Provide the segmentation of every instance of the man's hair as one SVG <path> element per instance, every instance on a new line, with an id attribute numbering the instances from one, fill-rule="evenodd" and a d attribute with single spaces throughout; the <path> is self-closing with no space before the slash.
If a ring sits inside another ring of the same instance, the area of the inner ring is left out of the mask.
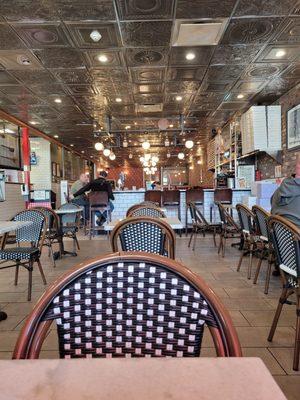
<path id="1" fill-rule="evenodd" d="M 106 171 L 105 170 L 101 170 L 103 171 L 100 171 L 99 176 L 102 177 L 106 178 L 108 175 Z"/>

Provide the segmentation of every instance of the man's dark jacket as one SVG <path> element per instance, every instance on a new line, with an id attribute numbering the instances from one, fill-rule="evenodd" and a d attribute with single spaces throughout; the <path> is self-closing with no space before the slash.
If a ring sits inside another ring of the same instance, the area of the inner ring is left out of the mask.
<path id="1" fill-rule="evenodd" d="M 74 198 L 75 197 L 79 196 L 88 191 L 95 191 L 93 192 L 100 191 L 106 192 L 108 193 L 108 197 L 110 200 L 114 200 L 114 197 L 111 185 L 105 178 L 101 177 L 92 181 L 86 185 L 74 194 Z"/>

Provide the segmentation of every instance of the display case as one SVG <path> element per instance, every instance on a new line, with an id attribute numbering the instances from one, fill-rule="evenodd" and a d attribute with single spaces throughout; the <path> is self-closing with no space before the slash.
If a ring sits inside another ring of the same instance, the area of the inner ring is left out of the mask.
<path id="1" fill-rule="evenodd" d="M 21 163 L 20 140 L 20 130 L 18 126 L 3 120 L 0 120 L 0 168 L 11 169 L 21 169 Z"/>

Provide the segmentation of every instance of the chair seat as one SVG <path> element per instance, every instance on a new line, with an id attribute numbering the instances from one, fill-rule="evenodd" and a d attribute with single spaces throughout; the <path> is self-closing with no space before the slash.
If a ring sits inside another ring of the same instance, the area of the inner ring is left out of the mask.
<path id="1" fill-rule="evenodd" d="M 3 260 L 20 260 L 29 259 L 39 255 L 39 248 L 33 247 L 12 247 L 14 248 L 9 248 L 1 250 L 0 251 L 0 259 Z"/>
<path id="2" fill-rule="evenodd" d="M 76 226 L 63 226 L 62 228 L 61 226 L 62 232 L 63 234 L 72 233 L 74 233 L 78 231 L 78 227 Z"/>

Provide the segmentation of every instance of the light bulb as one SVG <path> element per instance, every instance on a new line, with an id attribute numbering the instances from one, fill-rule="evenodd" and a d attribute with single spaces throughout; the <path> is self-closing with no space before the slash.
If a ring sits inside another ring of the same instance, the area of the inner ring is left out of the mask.
<path id="1" fill-rule="evenodd" d="M 158 164 L 154 161 L 151 161 L 151 165 L 154 167 Z"/>
<path id="2" fill-rule="evenodd" d="M 279 58 L 283 57 L 286 53 L 284 50 L 278 50 L 275 55 L 278 59 Z"/>
<path id="3" fill-rule="evenodd" d="M 95 42 L 101 41 L 99 40 L 103 37 L 102 36 L 98 30 L 93 30 L 90 34 L 90 38 Z"/>
<path id="4" fill-rule="evenodd" d="M 167 148 L 170 144 L 170 142 L 168 138 L 166 138 L 164 143 Z"/>
<path id="5" fill-rule="evenodd" d="M 108 61 L 108 57 L 107 56 L 103 54 L 104 55 L 100 55 L 98 58 L 99 61 L 103 63 L 106 63 Z"/>
<path id="6" fill-rule="evenodd" d="M 182 96 L 176 96 L 176 101 L 181 101 L 182 100 Z"/>
<path id="7" fill-rule="evenodd" d="M 126 147 L 124 148 L 128 147 L 128 143 L 126 139 L 124 139 L 123 143 L 123 147 Z"/>
<path id="8" fill-rule="evenodd" d="M 178 152 L 178 158 L 181 160 L 183 160 L 185 156 L 184 153 L 180 152 L 179 154 Z"/>
<path id="9" fill-rule="evenodd" d="M 171 154 L 169 153 L 167 153 L 167 158 L 170 158 L 171 156 Z"/>
<path id="10" fill-rule="evenodd" d="M 150 144 L 149 141 L 146 141 L 142 143 L 142 146 L 144 150 L 148 150 L 150 148 Z"/>
<path id="11" fill-rule="evenodd" d="M 104 149 L 104 145 L 100 142 L 96 142 L 98 143 L 95 143 L 95 149 L 98 151 L 102 151 Z"/>
<path id="12" fill-rule="evenodd" d="M 146 161 L 149 161 L 151 159 L 151 155 L 149 154 L 145 154 L 145 156 L 144 157 Z"/>
<path id="13" fill-rule="evenodd" d="M 156 164 L 159 160 L 158 156 L 153 156 L 152 159 L 152 161 L 156 162 Z"/>
<path id="14" fill-rule="evenodd" d="M 186 57 L 187 60 L 191 60 L 195 59 L 195 53 L 191 52 L 190 52 L 188 53 L 187 53 L 185 57 Z"/>
<path id="15" fill-rule="evenodd" d="M 111 151 L 110 149 L 106 148 L 103 150 L 103 155 L 107 157 L 110 155 Z"/>
<path id="16" fill-rule="evenodd" d="M 116 159 L 116 155 L 113 153 L 112 153 L 109 155 L 109 159 L 113 161 L 114 160 Z"/>
<path id="17" fill-rule="evenodd" d="M 134 156 L 130 153 L 128 157 L 130 158 L 128 159 L 132 159 L 133 157 Z"/>
<path id="18" fill-rule="evenodd" d="M 191 140 L 187 140 L 185 143 L 185 147 L 188 149 L 190 149 L 194 146 L 194 142 Z"/>

